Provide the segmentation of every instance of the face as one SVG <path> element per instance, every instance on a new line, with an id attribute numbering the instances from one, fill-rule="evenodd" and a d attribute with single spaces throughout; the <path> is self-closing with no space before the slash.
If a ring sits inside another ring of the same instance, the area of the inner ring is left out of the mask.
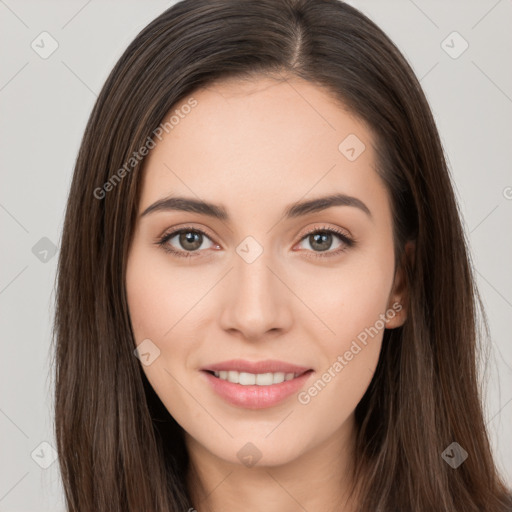
<path id="1" fill-rule="evenodd" d="M 136 345 L 142 344 L 144 373 L 167 409 L 185 430 L 190 443 L 222 461 L 245 465 L 246 455 L 260 457 L 266 465 L 286 464 L 347 433 L 353 425 L 354 410 L 368 387 L 377 364 L 384 327 L 395 328 L 405 320 L 405 308 L 396 304 L 402 299 L 400 271 L 395 272 L 390 197 L 377 172 L 371 132 L 320 87 L 294 78 L 285 83 L 263 78 L 251 82 L 225 81 L 202 89 L 175 107 L 181 114 L 146 157 L 136 229 L 130 246 L 126 280 L 129 308 Z M 216 207 L 197 206 L 201 201 Z M 337 200 L 315 201 L 328 196 Z"/>

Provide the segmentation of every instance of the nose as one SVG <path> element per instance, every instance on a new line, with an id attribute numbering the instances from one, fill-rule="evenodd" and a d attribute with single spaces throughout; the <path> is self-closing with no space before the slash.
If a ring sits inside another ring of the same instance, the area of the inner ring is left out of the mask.
<path id="1" fill-rule="evenodd" d="M 237 256 L 234 260 L 234 267 L 229 274 L 228 281 L 222 288 L 223 295 L 220 299 L 222 306 L 222 311 L 220 317 L 221 328 L 227 332 L 236 332 L 246 340 L 255 341 L 260 340 L 270 333 L 276 334 L 286 332 L 290 328 L 292 321 L 292 314 L 291 309 L 294 298 L 293 294 L 287 286 L 285 273 L 270 259 L 265 251 L 254 261 L 249 263 L 242 258 Z"/>

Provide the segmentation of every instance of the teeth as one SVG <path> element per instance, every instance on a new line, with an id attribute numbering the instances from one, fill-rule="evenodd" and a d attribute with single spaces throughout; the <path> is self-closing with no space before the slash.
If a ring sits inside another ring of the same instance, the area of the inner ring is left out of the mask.
<path id="1" fill-rule="evenodd" d="M 213 372 L 215 376 L 222 380 L 226 380 L 229 382 L 244 385 L 252 385 L 267 386 L 280 383 L 290 380 L 298 376 L 299 374 L 278 372 L 272 373 L 254 374 L 245 372 L 231 371 L 221 371 L 217 372 Z"/>

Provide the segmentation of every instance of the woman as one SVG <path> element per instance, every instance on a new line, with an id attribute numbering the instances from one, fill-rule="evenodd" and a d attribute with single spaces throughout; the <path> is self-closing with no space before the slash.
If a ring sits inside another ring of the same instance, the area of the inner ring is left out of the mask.
<path id="1" fill-rule="evenodd" d="M 113 69 L 92 112 L 78 156 L 66 214 L 59 265 L 56 322 L 56 435 L 68 510 L 73 511 L 265 510 L 400 511 L 505 511 L 512 503 L 493 462 L 479 398 L 476 365 L 475 289 L 462 228 L 440 140 L 427 101 L 409 65 L 387 36 L 358 10 L 336 0 L 184 0 L 164 12 L 138 35 Z"/>

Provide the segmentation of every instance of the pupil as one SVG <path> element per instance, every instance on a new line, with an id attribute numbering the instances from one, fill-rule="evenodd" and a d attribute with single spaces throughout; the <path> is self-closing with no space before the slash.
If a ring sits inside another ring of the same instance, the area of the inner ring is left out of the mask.
<path id="1" fill-rule="evenodd" d="M 180 242 L 184 248 L 187 248 L 192 250 L 197 249 L 201 246 L 201 233 L 185 232 L 180 235 Z M 186 244 L 192 244 L 191 245 Z"/>
<path id="2" fill-rule="evenodd" d="M 314 249 L 316 245 L 316 248 L 320 251 L 324 251 L 330 248 L 331 243 L 328 243 L 327 246 L 322 246 L 321 243 L 326 241 L 331 242 L 332 235 L 329 233 L 323 233 L 321 234 L 316 234 L 312 235 L 313 239 L 313 243 L 311 245 Z"/>

